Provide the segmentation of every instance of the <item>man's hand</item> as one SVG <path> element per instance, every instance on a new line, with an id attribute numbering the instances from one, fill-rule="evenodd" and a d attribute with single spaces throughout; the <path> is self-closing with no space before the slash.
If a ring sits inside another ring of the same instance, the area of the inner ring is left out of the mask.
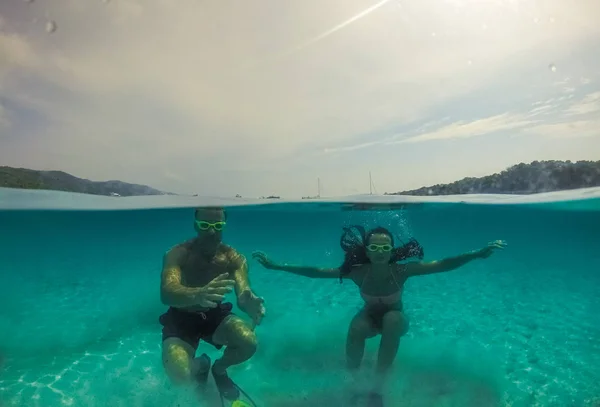
<path id="1" fill-rule="evenodd" d="M 258 297 L 250 290 L 245 290 L 240 296 L 238 302 L 239 307 L 251 317 L 255 325 L 260 325 L 261 321 L 265 314 L 264 300 L 262 297 Z"/>
<path id="2" fill-rule="evenodd" d="M 198 305 L 207 308 L 213 308 L 217 307 L 217 304 L 223 301 L 225 295 L 233 290 L 235 281 L 228 279 L 229 275 L 226 273 L 220 275 L 208 283 L 206 286 L 202 287 L 198 296 Z"/>

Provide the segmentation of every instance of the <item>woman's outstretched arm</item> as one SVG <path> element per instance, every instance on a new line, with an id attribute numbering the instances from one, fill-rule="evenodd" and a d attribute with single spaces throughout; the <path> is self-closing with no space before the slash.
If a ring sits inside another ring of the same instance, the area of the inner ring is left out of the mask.
<path id="1" fill-rule="evenodd" d="M 476 259 L 481 259 L 489 257 L 495 250 L 503 249 L 507 246 L 505 242 L 500 240 L 489 243 L 485 248 L 456 256 L 447 258 L 440 260 L 428 262 L 413 262 L 398 266 L 405 268 L 404 271 L 408 277 L 431 274 L 449 271 L 456 269 Z"/>
<path id="2" fill-rule="evenodd" d="M 272 261 L 268 257 L 264 252 L 258 251 L 252 252 L 252 257 L 267 269 L 284 271 L 310 278 L 338 278 L 340 274 L 339 268 L 323 268 L 297 265 L 279 264 Z"/>

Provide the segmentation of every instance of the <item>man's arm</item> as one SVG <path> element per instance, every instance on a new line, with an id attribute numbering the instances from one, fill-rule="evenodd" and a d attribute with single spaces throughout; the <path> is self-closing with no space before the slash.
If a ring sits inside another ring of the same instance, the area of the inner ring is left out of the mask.
<path id="1" fill-rule="evenodd" d="M 161 277 L 161 302 L 165 305 L 175 307 L 187 307 L 197 305 L 199 301 L 199 297 L 203 288 L 195 288 L 187 287 L 182 284 L 180 264 L 186 253 L 184 248 L 176 247 L 168 251 L 163 258 L 163 265 Z"/>
<path id="2" fill-rule="evenodd" d="M 249 313 L 248 304 L 248 300 L 255 296 L 250 286 L 248 271 L 249 268 L 245 256 L 239 253 L 235 249 L 231 249 L 231 272 L 233 276 L 237 305 L 240 309 L 246 313 Z"/>
<path id="3" fill-rule="evenodd" d="M 245 256 L 237 252 L 233 251 L 232 256 L 232 270 L 233 278 L 235 282 L 234 288 L 236 296 L 238 302 L 242 295 L 247 291 L 251 291 L 249 279 L 248 274 L 248 265 Z"/>
<path id="4" fill-rule="evenodd" d="M 234 284 L 238 308 L 251 317 L 255 326 L 260 324 L 265 314 L 264 299 L 255 295 L 251 290 L 248 275 L 248 265 L 245 257 L 232 249 L 232 260 L 231 264 L 233 276 Z"/>

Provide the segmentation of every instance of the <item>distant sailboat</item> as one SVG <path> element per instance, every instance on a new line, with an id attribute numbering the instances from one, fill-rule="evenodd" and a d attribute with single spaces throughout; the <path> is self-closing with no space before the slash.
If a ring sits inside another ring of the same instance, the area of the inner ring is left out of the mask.
<path id="1" fill-rule="evenodd" d="M 369 194 L 371 195 L 373 194 L 373 190 L 375 190 L 376 195 L 377 194 L 376 189 L 372 180 L 372 178 L 371 171 L 369 171 L 369 187 L 370 191 Z"/>
<path id="2" fill-rule="evenodd" d="M 346 211 L 365 210 L 371 210 L 376 209 L 381 206 L 381 204 L 375 203 L 360 202 L 358 203 L 347 203 L 342 205 L 342 210 Z M 370 170 L 369 173 L 369 195 L 373 195 L 373 191 L 377 194 L 376 188 L 372 180 L 372 175 Z"/>
<path id="3" fill-rule="evenodd" d="M 320 198 L 321 186 L 320 182 L 320 178 L 318 178 L 317 181 L 317 195 L 315 196 L 310 196 L 302 197 L 302 199 L 316 199 Z"/>

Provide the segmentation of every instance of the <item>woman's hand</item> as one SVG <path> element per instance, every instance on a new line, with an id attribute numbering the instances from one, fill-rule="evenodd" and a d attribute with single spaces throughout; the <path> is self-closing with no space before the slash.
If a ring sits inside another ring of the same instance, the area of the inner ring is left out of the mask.
<path id="1" fill-rule="evenodd" d="M 255 251 L 252 253 L 252 257 L 257 261 L 264 267 L 267 269 L 274 269 L 276 265 L 275 263 L 271 261 L 265 253 L 261 251 Z"/>
<path id="2" fill-rule="evenodd" d="M 493 252 L 497 250 L 501 250 L 507 247 L 507 243 L 505 241 L 501 240 L 498 240 L 491 242 L 484 248 L 479 250 L 477 253 L 479 258 L 488 258 Z"/>

